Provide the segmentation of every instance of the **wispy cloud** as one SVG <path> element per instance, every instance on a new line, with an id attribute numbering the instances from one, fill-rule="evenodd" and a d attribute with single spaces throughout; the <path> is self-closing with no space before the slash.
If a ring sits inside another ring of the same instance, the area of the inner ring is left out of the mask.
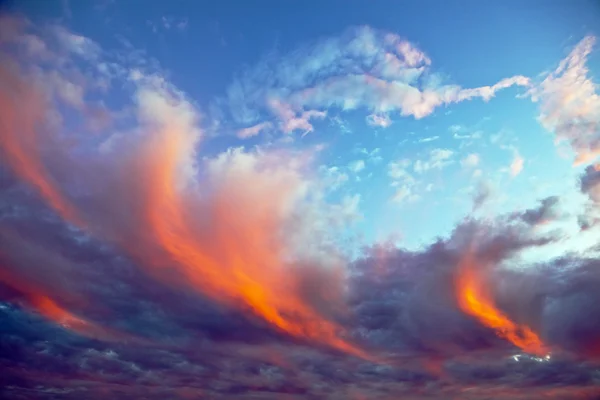
<path id="1" fill-rule="evenodd" d="M 320 171 L 324 176 L 323 181 L 325 185 L 330 190 L 336 190 L 349 181 L 349 177 L 347 173 L 343 172 L 339 167 L 335 166 L 328 167 L 324 166 L 320 166 Z"/>
<path id="2" fill-rule="evenodd" d="M 414 171 L 420 174 L 434 169 L 441 169 L 453 162 L 452 158 L 454 154 L 453 150 L 437 148 L 431 151 L 428 159 L 424 160 L 416 160 L 413 166 Z"/>
<path id="3" fill-rule="evenodd" d="M 480 161 L 480 156 L 477 154 L 473 153 L 466 156 L 466 157 L 461 160 L 461 165 L 465 168 L 474 168 L 478 166 Z"/>
<path id="4" fill-rule="evenodd" d="M 432 137 L 427 137 L 421 138 L 417 141 L 420 143 L 426 143 L 438 140 L 441 137 L 437 136 L 430 136 Z"/>
<path id="5" fill-rule="evenodd" d="M 272 128 L 272 124 L 269 122 L 263 122 L 253 126 L 241 129 L 237 131 L 237 136 L 240 138 L 244 139 L 252 137 L 257 135 L 263 131 Z"/>
<path id="6" fill-rule="evenodd" d="M 290 133 L 296 130 L 302 130 L 304 135 L 313 131 L 313 125 L 309 122 L 311 118 L 323 119 L 327 114 L 326 112 L 314 110 L 304 111 L 298 113 L 288 104 L 284 103 L 278 99 L 274 98 L 269 100 L 269 106 L 273 112 L 278 118 L 280 122 L 279 127 L 285 133 Z M 267 122 L 263 122 L 264 125 Z"/>
<path id="7" fill-rule="evenodd" d="M 390 126 L 392 123 L 391 119 L 390 119 L 389 115 L 385 114 L 371 114 L 366 117 L 367 123 L 372 126 L 376 126 L 385 128 Z"/>
<path id="8" fill-rule="evenodd" d="M 510 175 L 514 177 L 518 175 L 522 172 L 524 164 L 524 159 L 522 158 L 518 152 L 516 152 L 513 157 L 513 159 L 510 165 Z"/>
<path id="9" fill-rule="evenodd" d="M 571 146 L 576 155 L 575 164 L 584 164 L 593 161 L 600 153 L 600 96 L 597 92 L 597 85 L 591 80 L 586 64 L 588 56 L 591 52 L 596 40 L 594 36 L 588 36 L 579 42 L 567 57 L 560 62 L 559 66 L 540 83 L 534 86 L 528 93 L 534 102 L 539 102 L 541 112 L 539 119 L 543 126 L 554 133 L 558 142 L 567 141 Z"/>
<path id="10" fill-rule="evenodd" d="M 352 132 L 352 130 L 350 129 L 348 121 L 345 121 L 341 116 L 337 115 L 329 118 L 331 127 L 332 126 L 334 126 L 338 127 L 343 134 L 347 134 Z"/>
<path id="11" fill-rule="evenodd" d="M 500 90 L 513 86 L 529 86 L 529 79 L 522 76 L 507 77 L 492 85 L 466 89 L 456 85 L 437 85 L 429 71 L 431 62 L 425 53 L 409 42 L 392 33 L 383 32 L 367 27 L 350 29 L 342 36 L 319 41 L 276 59 L 263 60 L 255 67 L 246 71 L 243 78 L 230 84 L 227 96 L 216 101 L 215 105 L 223 112 L 227 113 L 235 123 L 247 125 L 258 123 L 266 111 L 281 117 L 280 107 L 274 107 L 271 99 L 275 96 L 296 114 L 302 115 L 307 110 L 325 110 L 333 107 L 343 110 L 362 109 L 368 113 L 367 121 L 378 126 L 387 126 L 391 123 L 390 112 L 419 119 L 427 116 L 440 106 L 478 98 L 488 101 Z M 291 127 L 284 123 L 280 128 L 285 132 L 290 131 Z M 290 115 L 285 121 L 292 120 Z"/>
<path id="12" fill-rule="evenodd" d="M 418 195 L 414 194 L 410 186 L 408 185 L 401 185 L 395 192 L 392 197 L 392 201 L 396 203 L 400 203 L 414 201 L 418 200 Z"/>
<path id="13" fill-rule="evenodd" d="M 361 171 L 365 168 L 365 164 L 364 160 L 355 160 L 348 165 L 348 167 L 352 172 L 357 173 Z"/>
<path id="14" fill-rule="evenodd" d="M 407 159 L 401 159 L 403 160 L 389 162 L 387 168 L 388 175 L 391 180 L 390 186 L 395 189 L 391 199 L 392 202 L 399 203 L 415 201 L 419 199 L 418 193 L 415 193 L 415 188 L 417 184 L 417 180 L 413 176 L 408 170 L 411 164 L 411 161 Z"/>
<path id="15" fill-rule="evenodd" d="M 171 16 L 163 16 L 157 21 L 147 20 L 146 23 L 151 29 L 155 33 L 162 31 L 169 31 L 175 29 L 179 31 L 183 31 L 187 29 L 189 22 L 188 18 L 179 18 Z"/>
<path id="16" fill-rule="evenodd" d="M 501 144 L 499 148 L 506 150 L 510 152 L 512 156 L 510 163 L 507 167 L 500 169 L 504 172 L 509 173 L 512 177 L 516 177 L 518 175 L 523 171 L 525 160 L 521 155 L 519 150 L 516 146 L 512 145 L 505 145 Z"/>
<path id="17" fill-rule="evenodd" d="M 410 160 L 405 159 L 398 161 L 393 161 L 388 164 L 388 174 L 391 179 L 395 180 L 399 180 L 414 181 L 414 179 L 407 171 L 407 169 L 411 164 Z"/>

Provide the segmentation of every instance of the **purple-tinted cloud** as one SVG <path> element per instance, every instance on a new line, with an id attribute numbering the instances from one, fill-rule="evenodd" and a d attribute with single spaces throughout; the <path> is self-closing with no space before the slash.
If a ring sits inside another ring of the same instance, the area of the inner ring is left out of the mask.
<path id="1" fill-rule="evenodd" d="M 557 197 L 547 198 L 536 208 L 480 220 L 469 218 L 458 221 L 450 235 L 410 251 L 391 245 L 371 245 L 352 260 L 340 251 L 342 232 L 361 217 L 361 195 L 344 192 L 336 203 L 326 197 L 349 178 L 337 167 L 314 169 L 318 148 L 301 151 L 235 148 L 202 158 L 198 150 L 207 141 L 199 107 L 156 66 L 140 64 L 134 55 L 107 54 L 95 42 L 56 26 L 37 27 L 21 19 L 3 19 L 1 71 L 0 150 L 0 320 L 0 393 L 4 398 L 77 399 L 134 398 L 295 399 L 488 398 L 583 398 L 597 391 L 600 328 L 597 313 L 598 260 L 591 254 L 566 255 L 563 259 L 519 269 L 522 252 L 554 245 L 561 236 L 540 234 L 535 226 L 556 216 Z M 509 78 L 491 86 L 472 89 L 422 84 L 432 60 L 420 50 L 398 37 L 365 28 L 302 50 L 289 61 L 267 65 L 286 86 L 265 86 L 268 93 L 233 85 L 228 93 L 233 121 L 247 126 L 240 137 L 250 137 L 277 125 L 283 132 L 311 131 L 313 120 L 326 117 L 322 108 L 330 104 L 423 117 L 439 105 L 480 97 L 488 101 L 498 89 L 527 84 L 525 77 Z M 515 325 L 529 327 L 551 351 L 549 358 L 525 354 L 498 331 L 461 307 L 457 279 L 466 253 L 477 261 L 477 271 L 488 285 L 487 299 Z M 417 163 L 402 159 L 388 164 L 388 176 L 398 188 L 397 200 L 409 199 L 417 175 L 445 167 L 453 160 L 454 152 L 439 148 Z M 83 119 L 97 110 L 103 123 L 79 126 L 81 134 L 68 135 L 75 114 Z M 379 150 L 364 151 L 368 158 L 343 165 L 358 173 L 379 155 Z M 119 91 L 127 105 L 96 102 L 106 92 Z M 581 191 L 593 193 L 596 172 L 588 169 L 581 182 Z M 262 112 L 272 113 L 273 122 L 260 123 Z M 489 194 L 483 189 L 474 203 L 481 204 Z M 348 66 L 343 62 L 349 55 L 357 59 Z M 256 82 L 251 70 L 247 82 Z"/>

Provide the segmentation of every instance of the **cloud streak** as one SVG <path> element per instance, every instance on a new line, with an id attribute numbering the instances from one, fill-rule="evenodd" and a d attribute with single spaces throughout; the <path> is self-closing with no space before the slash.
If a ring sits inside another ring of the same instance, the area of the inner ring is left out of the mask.
<path id="1" fill-rule="evenodd" d="M 63 195 L 41 160 L 41 148 L 43 141 L 39 131 L 41 125 L 45 123 L 45 114 L 46 109 L 41 93 L 26 83 L 23 77 L 19 75 L 14 64 L 8 64 L 0 68 L 0 80 L 4 89 L 0 95 L 0 101 L 2 125 L 0 135 L 2 153 L 16 174 L 36 188 L 40 195 L 68 221 L 78 224 L 82 223 L 73 207 Z M 28 107 L 21 106 L 28 103 Z"/>
<path id="2" fill-rule="evenodd" d="M 508 340 L 528 353 L 540 356 L 544 356 L 548 354 L 548 350 L 536 333 L 526 326 L 520 326 L 515 323 L 498 309 L 489 297 L 490 290 L 475 270 L 483 268 L 470 251 L 467 251 L 460 263 L 457 284 L 457 295 L 461 309 L 467 313 L 474 316 L 483 324 L 495 330 L 499 336 Z"/>
<path id="3" fill-rule="evenodd" d="M 236 124 L 262 123 L 273 116 L 281 121 L 280 128 L 282 132 L 290 132 L 296 129 L 311 130 L 308 120 L 310 116 L 320 116 L 316 111 L 334 107 L 344 111 L 357 109 L 366 110 L 367 122 L 372 125 L 386 127 L 391 124 L 390 113 L 421 119 L 433 113 L 436 108 L 477 98 L 489 101 L 499 91 L 514 86 L 528 87 L 531 81 L 523 75 L 505 78 L 492 85 L 473 88 L 466 88 L 452 84 L 438 84 L 438 77 L 430 71 L 431 61 L 427 55 L 413 44 L 395 34 L 381 31 L 365 26 L 349 30 L 339 37 L 323 39 L 286 55 L 279 56 L 271 55 L 256 66 L 243 72 L 237 80 L 230 86 L 226 97 L 219 99 L 213 106 L 220 116 L 228 115 Z"/>

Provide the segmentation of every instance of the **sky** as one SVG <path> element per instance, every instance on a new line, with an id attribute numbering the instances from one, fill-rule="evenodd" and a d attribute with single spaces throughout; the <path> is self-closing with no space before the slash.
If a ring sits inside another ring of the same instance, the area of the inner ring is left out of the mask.
<path id="1" fill-rule="evenodd" d="M 596 399 L 600 394 L 600 115 L 600 3 L 590 0 L 548 1 L 244 1 L 26 0 L 3 2 L 0 11 L 0 392 L 5 399 L 398 399 Z"/>

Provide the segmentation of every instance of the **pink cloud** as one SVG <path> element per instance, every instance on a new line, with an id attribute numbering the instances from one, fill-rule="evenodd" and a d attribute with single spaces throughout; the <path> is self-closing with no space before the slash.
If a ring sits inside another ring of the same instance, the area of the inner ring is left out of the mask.
<path id="1" fill-rule="evenodd" d="M 387 114 L 372 114 L 368 116 L 367 117 L 367 123 L 372 126 L 377 126 L 385 128 L 391 125 L 393 123 L 392 122 L 390 118 Z"/>
<path id="2" fill-rule="evenodd" d="M 540 113 L 539 120 L 544 127 L 555 134 L 557 142 L 567 141 L 575 153 L 575 164 L 586 164 L 594 161 L 600 154 L 600 97 L 597 92 L 597 86 L 588 75 L 587 58 L 591 52 L 596 40 L 594 36 L 588 36 L 579 42 L 567 57 L 561 61 L 556 70 L 548 75 L 544 80 L 529 91 L 532 100 L 540 104 Z"/>
<path id="3" fill-rule="evenodd" d="M 237 131 L 237 136 L 242 139 L 244 139 L 252 137 L 258 135 L 259 133 L 272 127 L 272 124 L 269 122 L 263 122 L 253 126 L 241 129 Z"/>
<path id="4" fill-rule="evenodd" d="M 322 119 L 327 116 L 327 112 L 315 110 L 303 111 L 299 113 L 295 112 L 289 104 L 284 103 L 278 99 L 270 99 L 269 104 L 270 108 L 280 121 L 280 129 L 285 133 L 290 133 L 296 130 L 302 130 L 304 131 L 303 135 L 313 131 L 313 127 L 309 120 L 313 118 Z"/>
<path id="5" fill-rule="evenodd" d="M 518 152 L 515 152 L 514 156 L 509 168 L 511 176 L 515 177 L 521 173 L 523 169 L 524 163 L 524 159 L 520 156 Z"/>
<path id="6" fill-rule="evenodd" d="M 345 196 L 339 204 L 326 203 L 322 190 L 324 185 L 312 178 L 309 170 L 311 154 L 279 151 L 230 149 L 200 162 L 197 152 L 203 137 L 200 127 L 200 112 L 188 97 L 158 72 L 151 74 L 129 65 L 120 67 L 125 71 L 136 71 L 118 76 L 121 86 L 133 87 L 129 103 L 118 107 L 128 110 L 125 134 L 113 133 L 111 153 L 86 143 L 86 157 L 76 157 L 82 141 L 67 142 L 60 123 L 51 128 L 46 124 L 49 111 L 64 119 L 80 113 L 83 118 L 88 108 L 85 96 L 66 83 L 73 82 L 61 63 L 48 65 L 44 76 L 59 76 L 69 81 L 58 80 L 51 85 L 61 87 L 49 96 L 38 80 L 30 80 L 15 64 L 5 63 L 0 68 L 0 80 L 5 90 L 0 93 L 0 112 L 3 122 L 0 132 L 0 150 L 6 163 L 23 183 L 35 189 L 51 208 L 91 236 L 120 247 L 149 275 L 161 283 L 196 291 L 225 307 L 235 308 L 260 319 L 278 333 L 327 346 L 359 357 L 370 358 L 366 353 L 340 334 L 342 328 L 332 315 L 343 302 L 344 274 L 340 260 L 332 249 L 336 237 L 333 233 L 357 217 L 360 195 Z M 326 117 L 324 111 L 296 109 L 276 99 L 270 105 L 285 132 L 313 130 L 310 119 Z M 69 50 L 63 59 L 69 66 L 95 64 L 102 51 L 90 51 L 90 41 L 61 28 L 56 31 Z M 78 178 L 78 188 L 87 200 L 78 202 L 78 195 L 65 196 L 65 181 L 50 173 L 58 164 Z M 49 316 L 65 318 L 70 316 L 55 304 L 40 297 Z M 68 111 L 56 106 L 58 101 L 73 105 Z M 36 67 L 36 59 L 27 59 L 22 62 Z M 329 260 L 328 268 L 321 268 L 323 260 Z M 7 279 L 12 286 L 25 287 Z"/>

